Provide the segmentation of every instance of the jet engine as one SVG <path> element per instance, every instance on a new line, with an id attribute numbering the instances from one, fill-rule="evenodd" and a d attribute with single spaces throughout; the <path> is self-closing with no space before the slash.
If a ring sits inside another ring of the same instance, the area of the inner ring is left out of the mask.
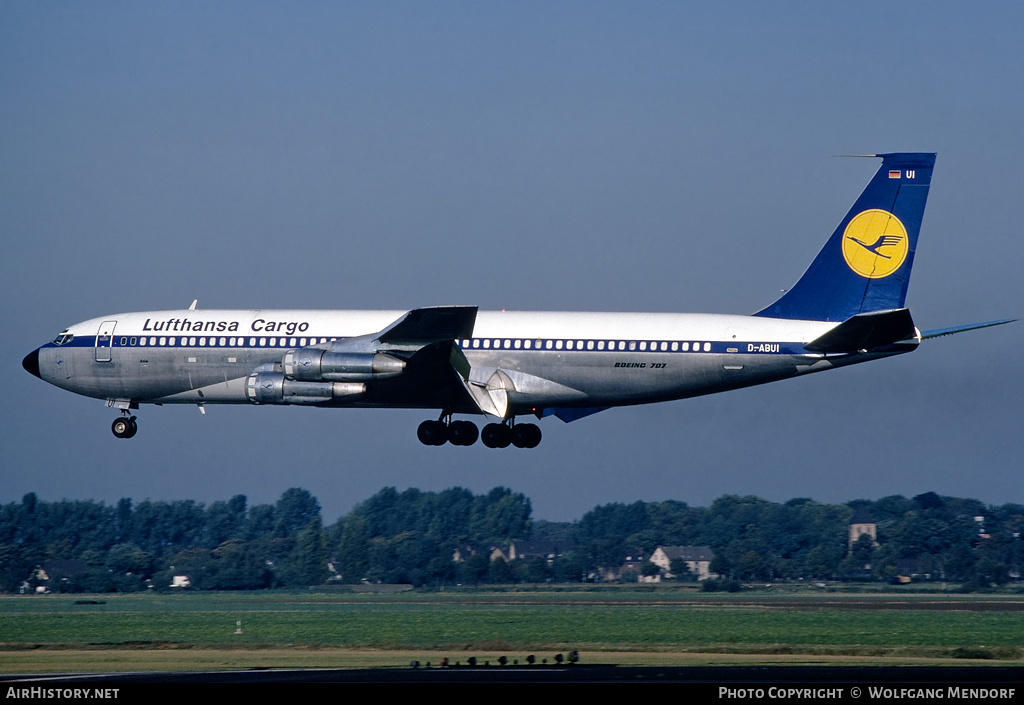
<path id="1" fill-rule="evenodd" d="M 247 381 L 247 394 L 250 401 L 255 404 L 317 404 L 357 397 L 365 393 L 365 384 L 346 382 L 313 382 L 289 379 L 279 372 L 258 371 L 251 374 Z"/>
<path id="2" fill-rule="evenodd" d="M 383 379 L 398 376 L 404 371 L 406 362 L 386 354 L 373 352 L 364 353 L 346 352 L 336 352 L 307 347 L 288 351 L 284 356 L 282 363 L 285 376 L 290 379 L 310 381 L 355 382 Z"/>

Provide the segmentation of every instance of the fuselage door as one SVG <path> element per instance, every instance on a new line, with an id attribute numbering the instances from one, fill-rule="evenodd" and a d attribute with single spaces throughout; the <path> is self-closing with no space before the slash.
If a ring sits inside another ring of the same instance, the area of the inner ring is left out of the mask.
<path id="1" fill-rule="evenodd" d="M 99 328 L 96 338 L 95 347 L 95 360 L 98 362 L 109 362 L 111 359 L 111 349 L 116 321 L 104 321 Z"/>

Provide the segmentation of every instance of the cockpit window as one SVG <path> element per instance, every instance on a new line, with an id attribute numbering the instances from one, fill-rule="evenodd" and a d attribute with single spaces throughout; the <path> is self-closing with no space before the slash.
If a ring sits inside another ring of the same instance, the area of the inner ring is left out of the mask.
<path id="1" fill-rule="evenodd" d="M 65 330 L 58 335 L 54 340 L 54 344 L 58 345 L 63 345 L 68 343 L 72 341 L 74 336 L 70 334 L 68 330 Z"/>

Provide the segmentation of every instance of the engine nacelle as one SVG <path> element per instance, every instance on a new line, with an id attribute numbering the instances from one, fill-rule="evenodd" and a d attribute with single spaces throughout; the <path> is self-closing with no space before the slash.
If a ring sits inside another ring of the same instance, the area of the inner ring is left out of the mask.
<path id="1" fill-rule="evenodd" d="M 261 371 L 252 373 L 247 380 L 247 394 L 250 402 L 257 404 L 317 404 L 357 397 L 365 393 L 365 384 L 359 383 L 329 382 L 313 382 L 287 379 L 284 375 L 278 372 Z"/>
<path id="2" fill-rule="evenodd" d="M 349 382 L 367 381 L 393 377 L 401 374 L 405 368 L 405 362 L 389 355 L 381 353 L 351 353 L 326 351 L 315 348 L 301 348 L 294 350 L 289 350 L 284 356 L 282 363 L 285 376 L 295 380 Z"/>

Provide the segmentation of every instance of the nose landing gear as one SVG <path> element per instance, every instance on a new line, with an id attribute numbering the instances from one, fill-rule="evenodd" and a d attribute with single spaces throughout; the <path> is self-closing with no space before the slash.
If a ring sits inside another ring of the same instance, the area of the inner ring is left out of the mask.
<path id="1" fill-rule="evenodd" d="M 115 420 L 112 424 L 112 431 L 115 437 L 127 439 L 135 436 L 137 432 L 137 428 L 136 417 L 127 413 L 129 412 L 123 411 L 121 417 Z"/>

